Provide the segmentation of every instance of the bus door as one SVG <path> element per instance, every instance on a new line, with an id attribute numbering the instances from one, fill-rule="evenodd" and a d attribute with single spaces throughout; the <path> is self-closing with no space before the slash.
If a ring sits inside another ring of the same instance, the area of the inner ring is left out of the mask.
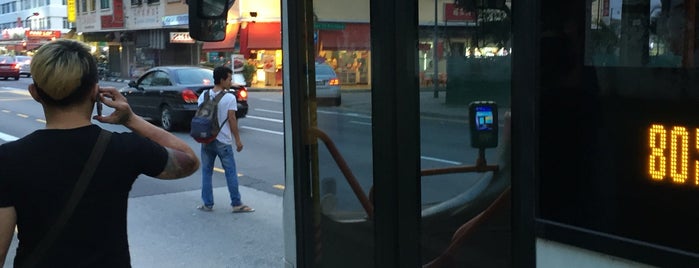
<path id="1" fill-rule="evenodd" d="M 283 30 L 289 37 L 289 47 L 284 47 L 285 92 L 287 136 L 287 173 L 285 203 L 287 244 L 296 248 L 286 254 L 288 267 L 462 267 L 467 266 L 510 267 L 509 164 L 509 134 L 510 84 L 512 43 L 510 37 L 511 5 L 503 1 L 468 1 L 457 4 L 443 1 L 351 1 L 319 0 L 289 9 L 288 24 Z M 332 93 L 333 86 L 339 86 L 339 96 Z M 329 67 L 335 73 L 329 77 L 324 74 Z"/>

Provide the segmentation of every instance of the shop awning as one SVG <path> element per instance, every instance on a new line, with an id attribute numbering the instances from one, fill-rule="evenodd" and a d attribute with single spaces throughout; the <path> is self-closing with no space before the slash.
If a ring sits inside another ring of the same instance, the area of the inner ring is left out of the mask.
<path id="1" fill-rule="evenodd" d="M 224 40 L 219 42 L 204 42 L 202 49 L 204 52 L 219 51 L 233 51 L 235 46 L 236 38 L 238 34 L 238 30 L 240 25 L 237 22 L 232 24 L 228 24 L 226 31 L 226 36 Z"/>
<path id="2" fill-rule="evenodd" d="M 319 40 L 323 50 L 333 49 L 336 50 L 361 50 L 370 49 L 371 44 L 370 41 L 370 25 L 365 23 L 346 23 L 343 30 L 319 30 Z"/>
<path id="3" fill-rule="evenodd" d="M 260 22 L 252 23 L 248 22 L 244 30 L 247 31 L 247 49 L 281 49 L 281 24 L 278 22 Z"/>

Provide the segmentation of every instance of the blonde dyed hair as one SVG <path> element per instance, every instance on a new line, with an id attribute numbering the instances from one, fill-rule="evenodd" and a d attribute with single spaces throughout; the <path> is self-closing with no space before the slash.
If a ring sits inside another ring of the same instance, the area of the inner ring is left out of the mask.
<path id="1" fill-rule="evenodd" d="M 32 59 L 30 67 L 35 86 L 47 96 L 56 101 L 60 101 L 72 95 L 79 94 L 77 91 L 86 91 L 93 87 L 97 82 L 96 61 L 89 51 L 88 46 L 81 42 L 68 39 L 60 39 L 48 43 L 40 47 Z"/>

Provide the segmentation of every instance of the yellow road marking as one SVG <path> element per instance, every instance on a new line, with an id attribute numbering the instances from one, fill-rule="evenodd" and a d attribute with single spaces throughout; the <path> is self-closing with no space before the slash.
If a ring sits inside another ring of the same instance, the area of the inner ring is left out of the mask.
<path id="1" fill-rule="evenodd" d="M 225 170 L 222 169 L 217 167 L 214 167 L 213 171 L 214 170 L 215 172 L 224 173 L 225 175 Z M 245 175 L 241 173 L 237 173 L 238 177 L 244 176 Z"/>
<path id="2" fill-rule="evenodd" d="M 42 123 L 46 124 L 46 121 L 43 119 L 36 119 L 36 121 Z"/>
<path id="3" fill-rule="evenodd" d="M 285 188 L 285 186 L 283 185 L 276 184 L 272 186 L 275 187 L 273 188 L 284 190 Z"/>

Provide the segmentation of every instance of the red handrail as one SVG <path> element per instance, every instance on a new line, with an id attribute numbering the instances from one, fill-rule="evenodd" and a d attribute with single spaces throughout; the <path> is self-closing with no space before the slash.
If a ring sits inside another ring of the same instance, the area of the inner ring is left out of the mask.
<path id="1" fill-rule="evenodd" d="M 309 133 L 322 140 L 328 150 L 337 164 L 339 168 L 345 177 L 347 181 L 354 193 L 357 197 L 364 209 L 369 219 L 373 219 L 373 213 L 374 209 L 372 204 L 367 196 L 363 191 L 356 178 L 353 174 L 346 162 L 342 156 L 334 143 L 326 133 L 317 128 L 313 127 L 314 128 L 309 128 Z"/>
<path id="2" fill-rule="evenodd" d="M 454 267 L 454 257 L 457 251 L 469 235 L 473 233 L 476 227 L 482 224 L 486 220 L 493 216 L 491 215 L 505 204 L 509 200 L 510 192 L 510 187 L 507 187 L 485 210 L 459 227 L 452 237 L 452 241 L 445 251 L 438 257 L 421 267 L 426 268 Z"/>

